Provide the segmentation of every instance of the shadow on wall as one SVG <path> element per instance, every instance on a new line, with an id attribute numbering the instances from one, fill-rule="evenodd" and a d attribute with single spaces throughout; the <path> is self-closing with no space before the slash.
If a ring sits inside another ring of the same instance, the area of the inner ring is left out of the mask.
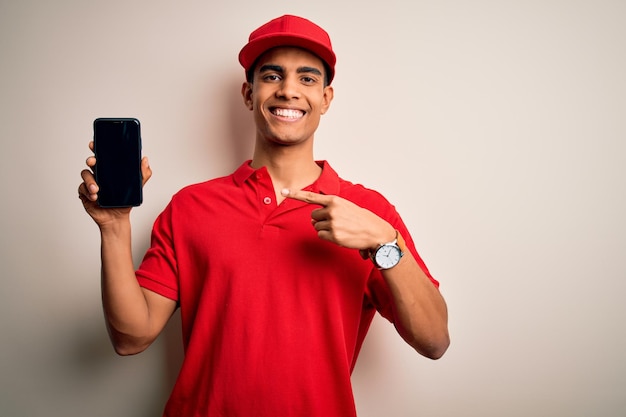
<path id="1" fill-rule="evenodd" d="M 233 166 L 233 170 L 240 166 L 246 160 L 251 159 L 254 147 L 255 129 L 252 113 L 245 106 L 241 93 L 243 78 L 233 76 L 228 78 L 229 82 L 223 84 L 223 89 L 215 100 L 226 102 L 227 117 L 223 119 L 221 126 L 209 126 L 209 140 L 217 140 L 222 141 L 220 148 L 225 153 L 221 157 L 229 160 L 228 166 Z M 163 382 L 170 393 L 172 389 L 183 361 L 184 354 L 182 340 L 182 330 L 180 313 L 178 309 L 160 336 L 163 340 L 165 356 L 166 381 Z"/>
<path id="2" fill-rule="evenodd" d="M 64 399 L 59 404 L 67 415 L 86 415 L 91 407 L 101 407 L 123 393 L 119 388 L 119 381 L 132 379 L 137 380 L 145 376 L 136 379 L 137 372 L 141 372 L 147 362 L 130 357 L 122 358 L 115 354 L 107 334 L 103 318 L 100 316 L 98 321 L 95 317 L 88 317 L 72 328 L 68 328 L 64 340 L 69 342 L 70 349 L 57 350 L 53 347 L 47 351 L 47 361 L 53 364 L 45 369 L 48 374 L 58 373 L 64 377 L 58 379 L 58 384 L 46 387 L 46 396 L 55 399 Z M 166 381 L 146 381 L 146 383 L 140 383 L 132 388 L 135 396 L 131 410 L 138 411 L 137 416 L 153 416 L 162 414 L 163 395 L 169 387 Z M 101 409 L 91 411 L 92 415 L 100 415 Z M 150 354 L 146 353 L 148 362 L 150 362 Z M 156 374 L 160 374 L 158 370 L 151 369 Z M 121 402 L 125 402 L 125 398 L 120 398 Z"/>
<path id="3" fill-rule="evenodd" d="M 244 80 L 243 77 L 233 77 L 230 78 L 230 82 L 224 84 L 225 88 L 220 96 L 228 98 L 228 116 L 224 122 L 225 126 L 219 131 L 227 133 L 222 139 L 229 142 L 224 146 L 224 150 L 230 149 L 234 166 L 237 167 L 246 160 L 251 159 L 254 147 L 255 135 L 255 128 L 253 114 L 245 105 L 241 93 L 242 85 Z"/>

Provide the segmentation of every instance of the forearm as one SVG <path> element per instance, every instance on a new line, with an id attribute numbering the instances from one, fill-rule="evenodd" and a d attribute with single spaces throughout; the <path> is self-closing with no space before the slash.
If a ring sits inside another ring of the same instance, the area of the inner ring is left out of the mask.
<path id="1" fill-rule="evenodd" d="M 416 351 L 429 358 L 436 359 L 442 356 L 449 345 L 447 306 L 439 291 L 420 267 L 410 252 L 406 251 L 400 262 L 393 268 L 383 271 L 383 274 L 392 294 L 393 300 L 394 323 L 398 331 L 405 341 L 411 345 Z"/>
<path id="2" fill-rule="evenodd" d="M 394 322 L 401 336 L 420 353 L 431 358 L 439 358 L 446 350 L 449 344 L 447 324 L 447 308 L 442 296 L 404 245 L 400 242 L 399 246 L 405 253 L 398 264 L 382 272 L 392 293 Z M 361 207 L 341 197 L 333 195 L 324 195 L 302 190 L 297 191 L 283 190 L 284 196 L 308 203 L 318 204 L 323 207 L 311 212 L 312 223 L 320 238 L 337 244 L 343 247 L 358 249 L 364 260 L 383 243 L 390 242 L 396 237 L 399 241 L 403 238 L 389 222 L 367 209 Z"/>
<path id="3" fill-rule="evenodd" d="M 131 228 L 129 219 L 101 227 L 102 289 L 102 302 L 108 331 L 112 342 L 117 352 L 121 354 L 137 353 L 149 345 L 150 329 L 149 311 L 147 302 L 142 290 L 135 277 L 131 246 Z"/>

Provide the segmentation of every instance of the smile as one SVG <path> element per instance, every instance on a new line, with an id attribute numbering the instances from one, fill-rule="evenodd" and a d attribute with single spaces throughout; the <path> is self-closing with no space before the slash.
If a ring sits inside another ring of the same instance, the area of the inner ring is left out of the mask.
<path id="1" fill-rule="evenodd" d="M 304 116 L 305 112 L 300 110 L 295 109 L 273 108 L 272 107 L 271 112 L 271 113 L 276 116 L 292 119 L 298 119 Z"/>

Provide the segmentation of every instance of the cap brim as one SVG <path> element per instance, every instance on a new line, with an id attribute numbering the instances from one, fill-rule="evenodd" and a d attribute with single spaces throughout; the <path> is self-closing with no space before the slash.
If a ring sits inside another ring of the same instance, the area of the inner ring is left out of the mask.
<path id="1" fill-rule="evenodd" d="M 316 55 L 326 63 L 329 72 L 328 81 L 330 83 L 334 77 L 334 68 L 336 61 L 336 57 L 334 53 L 325 46 L 313 39 L 302 36 L 272 34 L 267 36 L 262 36 L 251 41 L 243 47 L 239 54 L 239 62 L 247 72 L 258 58 L 265 52 L 270 49 L 281 46 L 288 46 L 299 47 L 310 51 Z"/>

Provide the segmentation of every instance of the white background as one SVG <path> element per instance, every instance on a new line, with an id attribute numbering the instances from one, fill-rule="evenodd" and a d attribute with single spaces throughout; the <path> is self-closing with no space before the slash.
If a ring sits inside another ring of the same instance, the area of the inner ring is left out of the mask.
<path id="1" fill-rule="evenodd" d="M 300 14 L 320 24 L 330 32 L 338 57 L 335 100 L 316 137 L 316 158 L 329 160 L 343 177 L 379 190 L 397 206 L 449 304 L 452 345 L 443 359 L 434 362 L 415 354 L 383 319 L 376 318 L 353 377 L 359 416 L 494 416 L 626 416 L 626 304 L 626 184 L 626 3 L 618 0 L 474 1 L 318 1 L 313 3 L 134 0 L 84 1 L 0 1 L 0 275 L 0 415 L 10 417 L 144 417 L 160 415 L 179 362 L 179 328 L 173 323 L 157 343 L 140 356 L 120 358 L 110 348 L 102 318 L 99 288 L 99 234 L 81 206 L 76 193 L 96 116 L 133 116 L 142 121 L 145 154 L 149 156 L 155 174 L 145 190 L 145 204 L 132 213 L 136 263 L 147 247 L 151 223 L 179 187 L 229 173 L 252 154 L 252 120 L 239 95 L 243 72 L 235 57 L 252 29 L 283 13 Z"/>

